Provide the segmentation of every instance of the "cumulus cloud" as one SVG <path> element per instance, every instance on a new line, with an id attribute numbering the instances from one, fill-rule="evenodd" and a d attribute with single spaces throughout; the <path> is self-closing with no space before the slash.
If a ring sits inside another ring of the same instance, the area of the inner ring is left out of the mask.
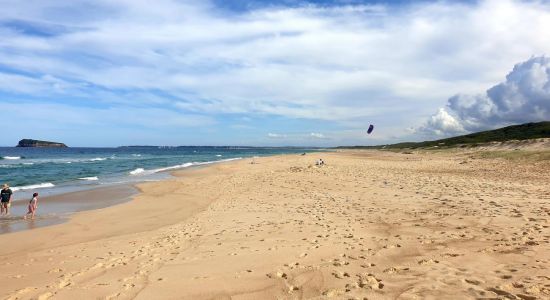
<path id="1" fill-rule="evenodd" d="M 532 58 L 524 62 L 517 64 L 507 76 L 505 81 L 494 86 L 487 90 L 485 94 L 475 95 L 455 95 L 448 100 L 446 107 L 441 109 L 427 121 L 419 130 L 425 133 L 432 133 L 438 135 L 449 135 L 495 128 L 507 125 L 550 120 L 550 58 L 542 56 Z"/>
<path id="2" fill-rule="evenodd" d="M 443 108 L 440 108 L 437 113 L 433 115 L 429 118 L 421 129 L 421 131 L 428 133 L 432 133 L 436 135 L 450 135 L 463 133 L 466 131 L 461 124 Z"/>

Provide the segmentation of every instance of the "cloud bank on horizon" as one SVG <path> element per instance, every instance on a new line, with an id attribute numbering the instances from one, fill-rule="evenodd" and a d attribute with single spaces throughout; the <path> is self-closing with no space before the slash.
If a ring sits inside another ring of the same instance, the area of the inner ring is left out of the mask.
<path id="1" fill-rule="evenodd" d="M 550 53 L 550 4 L 546 1 L 447 1 L 410 3 L 405 1 L 220 1 L 176 0 L 142 1 L 73 0 L 69 3 L 56 0 L 30 1 L 0 0 L 0 102 L 4 110 L 4 139 L 13 143 L 23 137 L 60 140 L 75 145 L 165 144 L 238 145 L 332 145 L 375 144 L 434 137 L 548 118 L 548 59 L 541 55 Z M 483 95 L 478 94 L 499 82 L 514 64 L 522 61 L 506 79 Z M 368 136 L 364 133 L 371 122 L 378 126 L 375 134 Z M 452 95 L 446 106 L 430 117 Z M 418 128 L 412 133 L 405 129 Z"/>
<path id="2" fill-rule="evenodd" d="M 459 94 L 449 98 L 445 108 L 440 108 L 437 113 L 430 117 L 425 124 L 418 128 L 418 131 L 430 135 L 446 136 L 491 129 L 508 125 L 550 120 L 550 58 L 542 56 L 543 57 L 534 57 L 524 62 L 517 64 L 507 76 L 505 81 L 494 86 L 487 90 L 485 94 L 471 95 Z"/>

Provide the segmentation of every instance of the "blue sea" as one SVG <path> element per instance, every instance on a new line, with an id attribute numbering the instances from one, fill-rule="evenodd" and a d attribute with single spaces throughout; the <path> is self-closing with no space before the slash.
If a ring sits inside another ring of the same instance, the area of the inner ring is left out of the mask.
<path id="1" fill-rule="evenodd" d="M 320 149 L 284 148 L 228 147 L 131 147 L 109 148 L 28 148 L 0 147 L 0 184 L 9 183 L 14 193 L 15 199 L 29 198 L 29 195 L 36 191 L 46 196 L 104 186 L 159 180 L 170 176 L 168 171 L 225 161 L 255 157 L 315 151 Z"/>

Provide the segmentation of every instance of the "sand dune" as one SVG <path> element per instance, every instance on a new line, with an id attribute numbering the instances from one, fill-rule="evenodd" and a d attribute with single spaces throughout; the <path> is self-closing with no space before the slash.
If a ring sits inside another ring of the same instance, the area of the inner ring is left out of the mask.
<path id="1" fill-rule="evenodd" d="M 343 151 L 302 156 L 288 155 L 241 161 L 176 173 L 177 179 L 140 185 L 141 194 L 134 201 L 113 207 L 77 214 L 69 223 L 1 236 L 0 293 L 7 299 L 214 299 L 499 299 L 550 299 L 550 162 L 506 160 L 501 158 L 481 159 L 469 153 L 452 152 L 406 154 L 374 151 Z M 322 156 L 328 165 L 316 167 L 313 162 Z"/>

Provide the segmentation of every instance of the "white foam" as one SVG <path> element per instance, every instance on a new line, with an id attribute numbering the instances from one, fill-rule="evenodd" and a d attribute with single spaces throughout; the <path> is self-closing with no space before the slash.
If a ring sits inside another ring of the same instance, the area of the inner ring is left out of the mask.
<path id="1" fill-rule="evenodd" d="M 172 170 L 185 168 L 193 166 L 205 165 L 210 164 L 230 161 L 242 159 L 243 158 L 240 157 L 236 158 L 224 159 L 220 160 L 203 162 L 192 162 L 161 168 L 149 170 L 146 170 L 142 168 L 138 168 L 130 172 L 131 175 L 141 175 L 152 174 Z"/>
<path id="2" fill-rule="evenodd" d="M 235 158 L 224 159 L 213 161 L 202 162 L 194 163 L 194 165 L 205 165 L 217 163 L 226 162 L 237 160 L 243 159 L 241 158 L 243 157 L 239 157 Z"/>
<path id="3" fill-rule="evenodd" d="M 220 157 L 223 156 L 219 154 L 217 155 L 216 156 L 216 157 Z"/>
<path id="4" fill-rule="evenodd" d="M 17 156 L 6 156 L 2 157 L 2 159 L 9 160 L 18 160 L 22 158 L 23 157 Z"/>
<path id="5" fill-rule="evenodd" d="M 141 168 L 138 168 L 128 173 L 132 174 L 130 175 L 137 175 L 145 172 L 145 169 Z"/>
<path id="6" fill-rule="evenodd" d="M 88 160 L 90 161 L 104 161 L 108 159 L 106 158 L 94 158 L 92 159 Z"/>
<path id="7" fill-rule="evenodd" d="M 50 188 L 56 186 L 52 183 L 39 183 L 41 184 L 27 185 L 29 186 L 14 187 L 10 188 L 14 191 L 22 190 L 37 189 L 46 188 Z"/>
<path id="8" fill-rule="evenodd" d="M 34 163 L 30 162 L 26 162 L 28 163 L 23 163 L 23 165 L 34 165 Z"/>
<path id="9" fill-rule="evenodd" d="M 150 172 L 155 173 L 156 173 L 165 171 L 177 169 L 189 167 L 194 165 L 196 163 L 183 163 L 185 164 L 178 165 L 162 168 L 155 169 Z"/>
<path id="10" fill-rule="evenodd" d="M 87 177 L 79 178 L 80 180 L 93 181 L 97 181 L 98 179 L 98 177 L 96 176 L 92 176 L 94 177 Z"/>

